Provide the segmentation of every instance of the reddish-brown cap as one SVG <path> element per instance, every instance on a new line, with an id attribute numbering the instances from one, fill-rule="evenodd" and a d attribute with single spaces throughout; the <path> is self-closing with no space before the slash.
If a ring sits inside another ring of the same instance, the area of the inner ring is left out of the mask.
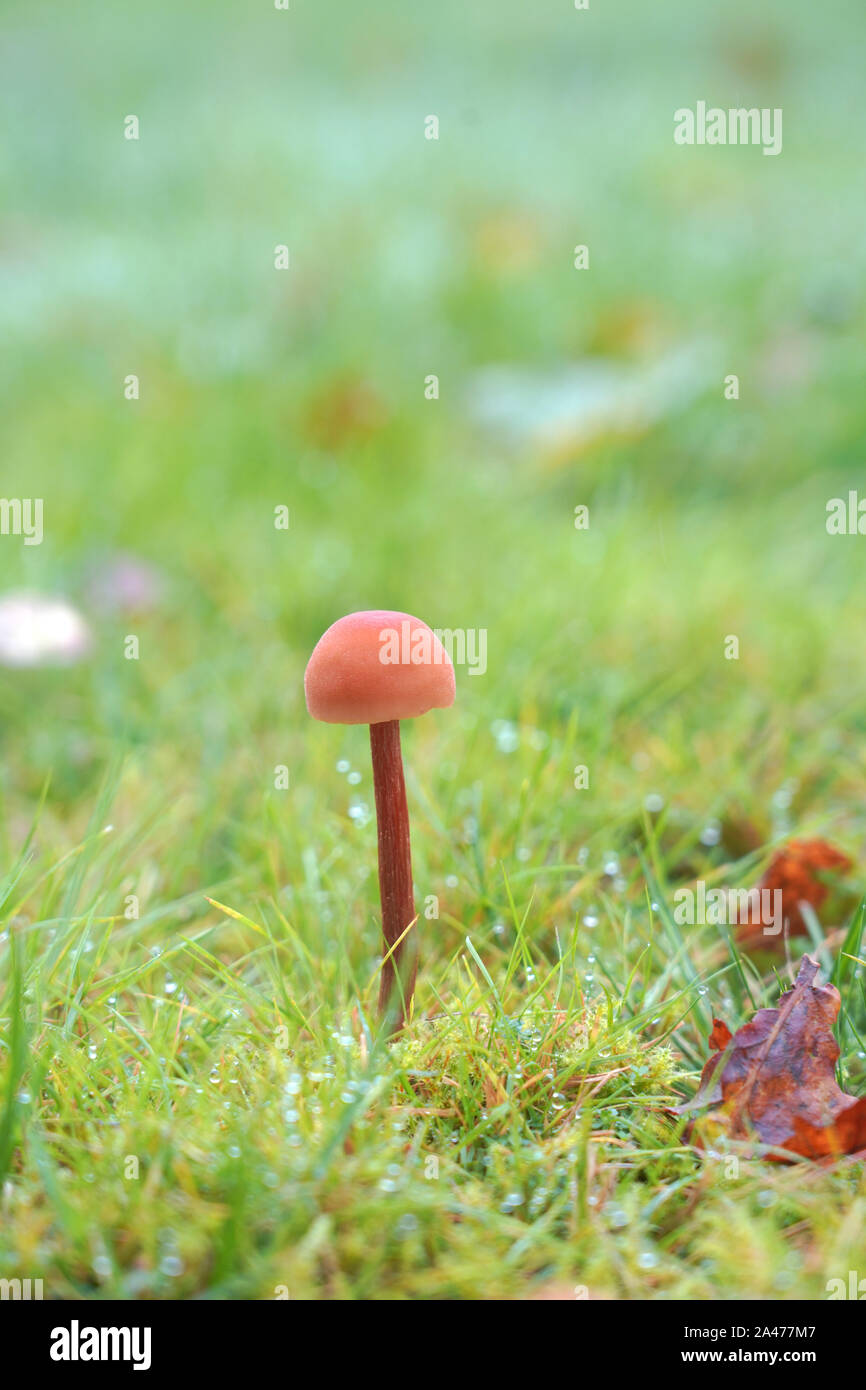
<path id="1" fill-rule="evenodd" d="M 352 613 L 338 620 L 322 635 L 312 654 L 303 679 L 308 712 L 319 721 L 348 724 L 371 724 L 420 716 L 431 709 L 452 706 L 456 694 L 453 664 L 439 638 L 424 622 L 406 613 L 384 610 Z"/>

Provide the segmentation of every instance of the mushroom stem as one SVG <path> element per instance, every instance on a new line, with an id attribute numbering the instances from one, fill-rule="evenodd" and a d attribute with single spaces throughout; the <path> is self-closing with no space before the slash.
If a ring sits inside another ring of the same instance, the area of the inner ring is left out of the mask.
<path id="1" fill-rule="evenodd" d="M 409 825 L 401 751 L 399 720 L 370 724 L 370 735 L 378 833 L 378 862 L 383 934 L 386 954 L 415 918 Z M 394 1032 L 399 1032 L 405 1024 L 413 996 L 417 966 L 417 955 L 414 932 L 409 932 L 384 964 L 380 976 L 379 1012 L 382 1017 L 399 1009 Z"/>

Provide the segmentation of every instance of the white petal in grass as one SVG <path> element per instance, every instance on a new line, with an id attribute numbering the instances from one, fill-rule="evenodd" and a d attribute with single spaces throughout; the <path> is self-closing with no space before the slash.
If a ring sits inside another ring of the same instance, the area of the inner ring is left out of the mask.
<path id="1" fill-rule="evenodd" d="M 65 599 L 21 592 L 8 594 L 0 598 L 0 664 L 14 668 L 31 668 L 54 665 L 70 665 L 82 659 L 90 649 L 91 639 L 87 624 L 81 614 Z"/>
<path id="2" fill-rule="evenodd" d="M 476 372 L 470 383 L 468 402 L 469 413 L 487 430 L 517 445 L 536 444 L 542 451 L 587 443 L 607 433 L 641 430 L 686 406 L 712 380 L 716 368 L 714 346 L 704 340 L 680 346 L 655 360 L 634 365 L 603 359 L 586 359 L 551 371 L 508 365 L 489 365 Z"/>

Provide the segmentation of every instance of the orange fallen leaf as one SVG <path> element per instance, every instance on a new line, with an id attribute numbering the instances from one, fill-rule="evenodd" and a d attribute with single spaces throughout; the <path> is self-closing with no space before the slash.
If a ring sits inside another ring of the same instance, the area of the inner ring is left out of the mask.
<path id="1" fill-rule="evenodd" d="M 766 934 L 762 922 L 740 921 L 736 933 L 738 944 L 748 949 L 782 949 L 785 933 L 795 936 L 807 934 L 807 927 L 799 905 L 807 903 L 817 915 L 831 890 L 821 875 L 832 873 L 845 874 L 853 865 L 848 856 L 825 841 L 816 840 L 793 840 L 774 855 L 758 886 L 758 891 L 780 892 L 785 929 L 776 935 Z"/>
<path id="2" fill-rule="evenodd" d="M 835 1066 L 840 1050 L 831 1031 L 840 1008 L 840 993 L 831 985 L 817 984 L 818 961 L 804 954 L 795 986 L 781 995 L 777 1008 L 762 1009 L 732 1036 L 725 1024 L 715 1019 L 710 1042 L 715 1051 L 703 1069 L 698 1095 L 689 1105 L 678 1107 L 678 1114 L 709 1105 L 715 1117 L 723 1120 L 730 1138 L 757 1138 L 761 1143 L 809 1158 L 836 1157 L 866 1149 L 866 1097 L 856 1098 L 842 1091 L 835 1080 Z"/>
<path id="3" fill-rule="evenodd" d="M 709 1038 L 711 1048 L 722 1052 L 732 1040 L 732 1035 L 728 1027 L 723 1021 L 714 1018 L 713 1022 L 714 1026 Z"/>
<path id="4" fill-rule="evenodd" d="M 313 442 L 325 449 L 339 451 L 355 441 L 364 441 L 379 432 L 387 422 L 387 411 L 384 403 L 375 390 L 367 381 L 350 375 L 342 375 L 332 379 L 313 399 L 308 409 L 306 419 L 306 432 Z"/>

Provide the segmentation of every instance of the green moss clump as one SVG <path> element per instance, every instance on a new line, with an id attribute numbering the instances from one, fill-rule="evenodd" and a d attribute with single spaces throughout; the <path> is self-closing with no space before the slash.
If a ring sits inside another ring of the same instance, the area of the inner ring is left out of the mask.
<path id="1" fill-rule="evenodd" d="M 394 1102 L 412 1122 L 426 1121 L 428 1131 L 444 1133 L 452 1144 L 466 1137 L 515 1135 L 515 1131 L 546 1140 L 577 1126 L 625 1137 L 631 1134 L 637 1111 L 645 1118 L 670 1102 L 674 1081 L 683 1073 L 669 1046 L 642 1036 L 603 1001 L 571 1013 L 534 1005 L 515 1015 L 476 1012 L 419 1021 L 392 1051 L 400 1071 Z"/>

